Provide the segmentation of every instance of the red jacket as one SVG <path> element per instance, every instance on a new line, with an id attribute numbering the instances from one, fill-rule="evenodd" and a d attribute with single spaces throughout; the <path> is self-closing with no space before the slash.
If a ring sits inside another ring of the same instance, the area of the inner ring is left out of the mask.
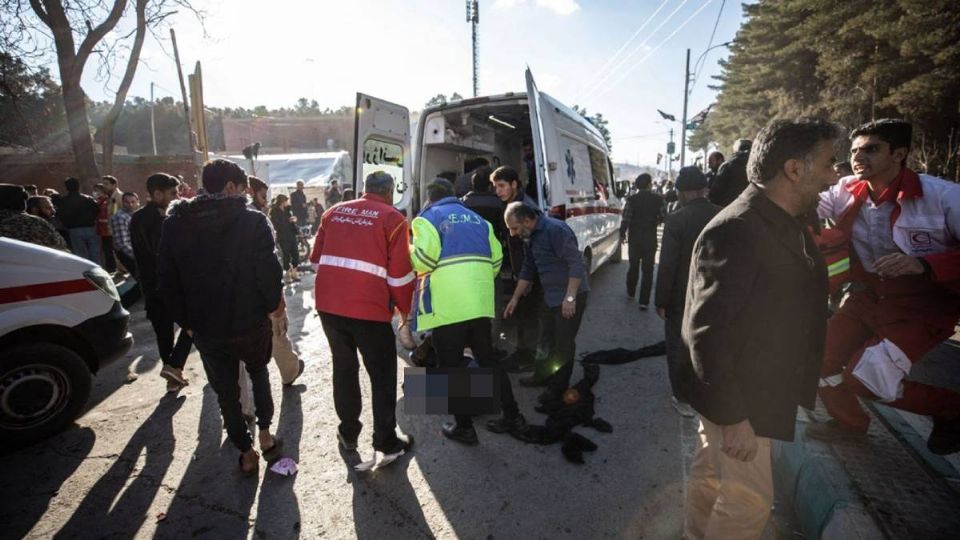
<path id="1" fill-rule="evenodd" d="M 395 307 L 405 315 L 410 311 L 415 282 L 409 252 L 409 225 L 402 213 L 393 208 L 384 198 L 370 194 L 365 194 L 359 199 L 337 204 L 323 214 L 310 259 L 317 269 L 315 293 L 317 311 L 357 319 L 390 322 Z"/>

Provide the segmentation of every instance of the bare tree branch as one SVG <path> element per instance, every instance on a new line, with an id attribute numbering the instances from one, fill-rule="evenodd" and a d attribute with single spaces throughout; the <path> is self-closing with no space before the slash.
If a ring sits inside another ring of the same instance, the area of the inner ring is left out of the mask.
<path id="1" fill-rule="evenodd" d="M 115 0 L 113 8 L 105 20 L 98 26 L 88 33 L 77 50 L 76 56 L 75 69 L 79 68 L 82 71 L 84 64 L 95 46 L 103 39 L 103 37 L 115 27 L 121 18 L 126 7 L 127 0 Z M 80 73 L 75 74 L 79 77 Z"/>

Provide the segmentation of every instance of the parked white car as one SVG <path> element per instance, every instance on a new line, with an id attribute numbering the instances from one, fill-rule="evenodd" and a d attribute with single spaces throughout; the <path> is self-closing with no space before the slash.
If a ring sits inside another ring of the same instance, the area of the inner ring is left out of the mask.
<path id="1" fill-rule="evenodd" d="M 92 377 L 103 365 L 126 354 L 134 342 L 128 330 L 129 314 L 121 305 L 117 290 L 109 274 L 96 264 L 71 254 L 7 238 L 0 238 L 0 444 L 13 446 L 36 441 L 58 432 L 70 424 L 81 414 L 90 396 Z"/>

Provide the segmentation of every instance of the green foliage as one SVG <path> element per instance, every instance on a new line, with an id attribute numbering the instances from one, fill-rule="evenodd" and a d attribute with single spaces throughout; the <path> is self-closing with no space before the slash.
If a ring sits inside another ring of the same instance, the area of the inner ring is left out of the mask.
<path id="1" fill-rule="evenodd" d="M 602 113 L 598 113 L 592 116 L 589 115 L 586 108 L 581 108 L 577 105 L 573 105 L 573 110 L 581 115 L 595 127 L 602 135 L 608 150 L 612 150 L 612 138 L 608 126 L 608 121 L 603 117 Z"/>
<path id="2" fill-rule="evenodd" d="M 874 118 L 899 117 L 912 121 L 916 135 L 911 165 L 920 170 L 951 178 L 960 178 L 960 69 L 960 14 L 954 0 L 762 0 L 744 7 L 747 20 L 739 31 L 728 60 L 721 63 L 718 101 L 705 124 L 696 129 L 688 141 L 696 149 L 714 141 L 727 150 L 737 138 L 750 138 L 770 120 L 800 116 L 826 117 L 850 129 Z"/>
<path id="3" fill-rule="evenodd" d="M 48 70 L 44 69 L 33 71 L 20 59 L 5 52 L 0 52 L 0 123 L 0 146 L 9 146 L 29 148 L 39 151 L 64 151 L 69 148 L 69 140 L 66 130 L 65 115 L 59 87 L 51 78 Z"/>
<path id="4" fill-rule="evenodd" d="M 435 96 L 426 102 L 425 108 L 444 105 L 454 101 L 459 101 L 464 99 L 459 93 L 455 92 L 448 99 L 446 95 L 441 93 Z"/>

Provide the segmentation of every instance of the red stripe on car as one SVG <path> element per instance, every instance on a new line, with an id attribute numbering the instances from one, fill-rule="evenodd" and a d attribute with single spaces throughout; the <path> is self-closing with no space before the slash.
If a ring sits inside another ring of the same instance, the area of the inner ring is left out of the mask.
<path id="1" fill-rule="evenodd" d="M 97 290 L 94 284 L 84 278 L 74 280 L 36 284 L 4 288 L 0 289 L 0 304 L 4 304 L 86 292 Z"/>

